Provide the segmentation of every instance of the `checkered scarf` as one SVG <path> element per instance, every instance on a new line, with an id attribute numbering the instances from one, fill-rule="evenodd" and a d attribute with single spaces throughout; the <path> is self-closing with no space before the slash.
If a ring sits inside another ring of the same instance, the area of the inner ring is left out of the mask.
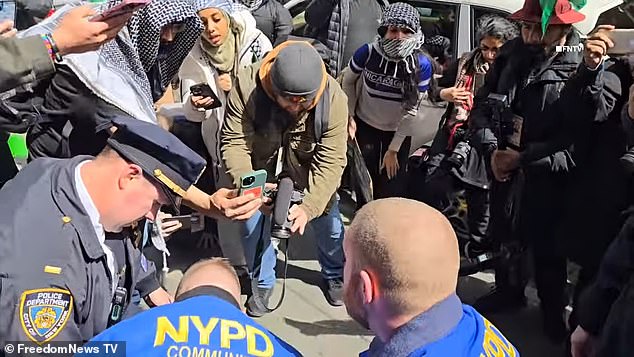
<path id="1" fill-rule="evenodd" d="M 378 31 L 381 36 L 383 37 L 389 26 L 405 28 L 409 29 L 412 33 L 418 33 L 420 30 L 420 19 L 418 11 L 412 6 L 405 3 L 399 2 L 391 4 L 385 8 Z"/>
<path id="2" fill-rule="evenodd" d="M 261 0 L 239 0 L 241 4 L 245 6 L 250 11 L 254 11 L 258 9 L 263 3 L 265 1 Z"/>
<path id="3" fill-rule="evenodd" d="M 193 7 L 196 12 L 211 8 L 216 8 L 224 11 L 229 14 L 245 10 L 249 10 L 247 7 L 239 3 L 234 2 L 230 0 L 190 0 Z"/>
<path id="4" fill-rule="evenodd" d="M 410 5 L 403 3 L 395 3 L 388 6 L 383 14 L 380 26 L 378 30 L 379 35 L 377 41 L 380 49 L 385 58 L 391 61 L 397 62 L 405 60 L 407 71 L 411 72 L 410 63 L 415 63 L 412 58 L 407 60 L 416 50 L 420 49 L 424 42 L 424 37 L 420 28 L 420 22 L 417 10 Z M 393 26 L 410 30 L 414 34 L 404 39 L 389 39 L 384 37 L 389 26 Z"/>
<path id="5" fill-rule="evenodd" d="M 82 81 L 94 94 L 138 119 L 151 122 L 157 122 L 153 107 L 152 88 L 146 73 L 156 63 L 160 42 L 160 31 L 163 26 L 170 23 L 181 22 L 186 26 L 185 30 L 177 35 L 169 56 L 159 64 L 162 75 L 161 81 L 165 89 L 177 72 L 181 63 L 194 45 L 203 28 L 201 21 L 186 0 L 153 0 L 149 5 L 135 14 L 128 24 L 114 40 L 103 45 L 100 50 L 64 56 L 65 62 Z M 82 5 L 82 1 L 73 1 L 57 11 L 50 17 L 19 34 L 20 37 L 52 32 L 59 24 L 64 15 L 74 7 Z M 93 5 L 99 12 L 121 2 L 123 0 L 111 0 L 104 5 Z M 121 90 L 123 85 L 127 90 Z"/>
<path id="6" fill-rule="evenodd" d="M 159 64 L 161 76 L 161 84 L 166 88 L 178 71 L 183 61 L 195 44 L 203 29 L 202 22 L 186 0 L 154 0 L 133 16 L 128 25 L 132 46 L 136 49 L 144 71 L 148 72 L 156 62 L 159 51 L 161 29 L 168 24 L 181 23 L 186 27 L 181 33 L 177 34 L 170 52 Z M 121 0 L 110 0 L 109 5 L 113 6 L 123 1 Z"/>

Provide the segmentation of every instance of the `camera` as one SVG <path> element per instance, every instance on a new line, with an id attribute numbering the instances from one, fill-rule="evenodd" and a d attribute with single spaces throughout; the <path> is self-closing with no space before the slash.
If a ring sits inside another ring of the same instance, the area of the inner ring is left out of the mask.
<path id="1" fill-rule="evenodd" d="M 487 102 L 492 111 L 492 117 L 496 136 L 498 140 L 497 146 L 499 150 L 504 150 L 507 148 L 508 144 L 507 140 L 508 136 L 512 135 L 514 131 L 514 126 L 512 118 L 512 112 L 510 109 L 510 103 L 507 95 L 492 93 L 487 96 Z"/>
<path id="2" fill-rule="evenodd" d="M 248 176 L 242 180 L 242 186 L 245 187 L 252 185 L 255 181 L 255 177 L 253 176 Z"/>
<path id="3" fill-rule="evenodd" d="M 453 165 L 458 168 L 462 166 L 466 160 L 472 147 L 465 141 L 460 141 L 455 147 L 447 160 Z"/>
<path id="4" fill-rule="evenodd" d="M 291 229 L 293 222 L 288 220 L 288 216 L 290 208 L 296 205 L 300 205 L 303 201 L 304 193 L 296 189 L 293 180 L 289 177 L 285 177 L 280 179 L 276 190 L 272 191 L 265 191 L 265 196 L 270 197 L 273 201 L 273 213 L 271 225 L 271 238 L 284 239 L 289 239 L 292 235 Z"/>

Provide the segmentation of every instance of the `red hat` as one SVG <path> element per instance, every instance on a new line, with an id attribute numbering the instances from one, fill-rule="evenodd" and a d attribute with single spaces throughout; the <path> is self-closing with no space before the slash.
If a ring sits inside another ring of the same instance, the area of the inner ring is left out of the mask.
<path id="1" fill-rule="evenodd" d="M 559 24 L 572 24 L 580 22 L 585 19 L 585 15 L 575 10 L 569 0 L 556 0 L 553 11 L 548 23 L 552 25 Z M 522 9 L 512 14 L 509 18 L 513 20 L 534 23 L 541 23 L 542 17 L 542 9 L 539 0 L 526 0 Z"/>

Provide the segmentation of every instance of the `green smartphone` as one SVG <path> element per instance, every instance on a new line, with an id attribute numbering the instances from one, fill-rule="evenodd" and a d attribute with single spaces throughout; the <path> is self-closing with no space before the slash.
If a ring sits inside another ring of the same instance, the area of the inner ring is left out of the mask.
<path id="1" fill-rule="evenodd" d="M 264 191 L 267 178 L 267 172 L 264 170 L 258 170 L 242 176 L 241 175 L 240 182 L 239 193 L 241 196 L 249 194 L 252 194 L 256 197 L 261 198 Z"/>

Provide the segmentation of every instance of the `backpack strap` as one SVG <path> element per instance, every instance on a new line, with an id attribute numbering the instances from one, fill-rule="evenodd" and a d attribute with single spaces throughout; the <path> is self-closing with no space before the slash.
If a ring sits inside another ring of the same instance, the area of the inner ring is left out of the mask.
<path id="1" fill-rule="evenodd" d="M 330 92 L 329 83 L 327 83 L 324 91 L 315 109 L 314 114 L 314 125 L 316 141 L 319 143 L 324 132 L 328 127 L 329 118 L 330 112 Z"/>

